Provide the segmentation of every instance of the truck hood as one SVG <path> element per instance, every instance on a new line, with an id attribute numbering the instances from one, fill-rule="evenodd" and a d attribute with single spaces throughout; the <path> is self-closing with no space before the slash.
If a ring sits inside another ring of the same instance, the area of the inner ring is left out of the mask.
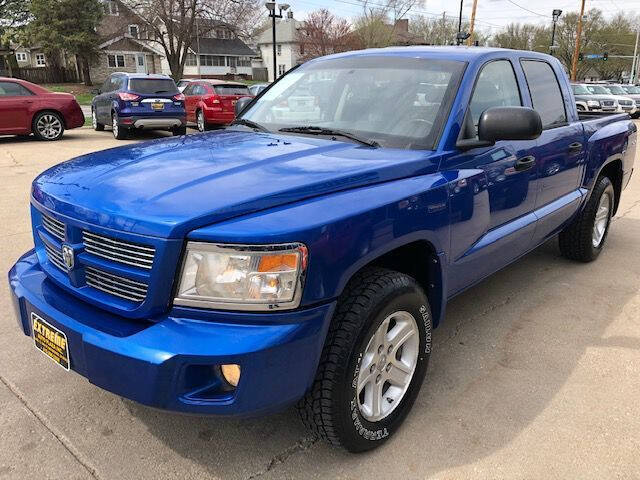
<path id="1" fill-rule="evenodd" d="M 197 135 L 191 135 L 129 145 L 85 155 L 55 166 L 41 174 L 33 183 L 32 197 L 36 204 L 65 216 L 106 228 L 168 238 L 180 238 L 193 229 L 241 215 L 333 192 L 436 171 L 438 160 L 433 151 L 415 150 L 374 149 L 356 144 L 322 138 L 256 133 L 236 129 Z"/>

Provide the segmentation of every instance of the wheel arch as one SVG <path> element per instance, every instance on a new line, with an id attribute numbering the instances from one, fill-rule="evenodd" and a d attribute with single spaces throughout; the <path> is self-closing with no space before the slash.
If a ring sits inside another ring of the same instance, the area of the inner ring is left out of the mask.
<path id="1" fill-rule="evenodd" d="M 400 272 L 408 275 L 415 279 L 427 295 L 432 313 L 434 328 L 439 324 L 444 315 L 446 303 L 445 288 L 445 278 L 443 268 L 443 263 L 446 257 L 443 253 L 439 253 L 434 244 L 426 239 L 413 239 L 410 241 L 394 246 L 386 251 L 380 252 L 372 258 L 368 258 L 362 263 L 355 265 L 345 276 L 338 293 L 341 294 L 346 286 L 358 273 L 367 268 L 380 267 Z"/>
<path id="2" fill-rule="evenodd" d="M 615 194 L 613 215 L 615 215 L 618 209 L 619 204 L 622 191 L 623 175 L 624 177 L 623 165 L 621 156 L 616 155 L 609 158 L 607 162 L 602 165 L 594 179 L 594 184 L 597 179 L 602 176 L 607 176 L 611 181 L 613 185 Z M 593 188 L 591 188 L 589 196 L 590 196 Z"/>
<path id="3" fill-rule="evenodd" d="M 40 114 L 45 113 L 53 113 L 59 116 L 62 120 L 63 128 L 67 129 L 66 119 L 62 112 L 54 108 L 48 107 L 42 108 L 34 111 L 31 121 L 31 131 L 34 132 L 35 130 L 35 123 L 36 119 Z"/>

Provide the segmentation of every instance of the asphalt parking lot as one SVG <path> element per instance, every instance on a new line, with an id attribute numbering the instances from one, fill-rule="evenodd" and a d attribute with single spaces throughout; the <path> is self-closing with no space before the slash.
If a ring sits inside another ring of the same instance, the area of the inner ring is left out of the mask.
<path id="1" fill-rule="evenodd" d="M 403 430 L 381 449 L 357 457 L 334 449 L 309 437 L 292 409 L 271 417 L 239 420 L 190 417 L 155 411 L 96 388 L 78 375 L 67 373 L 36 352 L 32 341 L 19 332 L 12 317 L 6 280 L 0 281 L 0 433 L 0 478 L 83 479 L 290 479 L 313 478 L 459 479 L 520 478 L 640 479 L 640 175 L 636 174 L 625 193 L 608 238 L 608 247 L 595 263 L 584 265 L 562 259 L 554 240 L 450 302 L 445 323 L 434 332 L 434 348 L 427 379 Z M 28 205 L 30 181 L 43 169 L 77 155 L 120 145 L 108 132 L 97 133 L 84 128 L 67 132 L 63 140 L 52 144 L 0 136 L 0 167 L 3 173 L 0 194 L 0 267 L 5 272 L 32 243 Z M 132 141 L 157 136 L 149 133 Z"/>

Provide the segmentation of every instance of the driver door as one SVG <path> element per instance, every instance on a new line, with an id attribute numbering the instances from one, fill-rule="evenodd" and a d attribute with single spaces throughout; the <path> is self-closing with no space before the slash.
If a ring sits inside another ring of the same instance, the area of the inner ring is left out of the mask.
<path id="1" fill-rule="evenodd" d="M 449 159 L 444 166 L 457 174 L 452 183 L 450 196 L 452 213 L 451 238 L 451 258 L 453 271 L 451 275 L 451 294 L 459 291 L 492 273 L 527 251 L 531 244 L 535 227 L 535 217 L 533 213 L 536 197 L 537 165 L 534 157 L 536 140 L 528 141 L 497 141 L 494 146 L 477 148 L 465 151 Z M 490 107 L 523 106 L 522 96 L 513 64 L 507 59 L 491 60 L 483 66 L 478 74 L 465 119 L 464 139 L 477 135 L 477 124 L 482 113 Z"/>

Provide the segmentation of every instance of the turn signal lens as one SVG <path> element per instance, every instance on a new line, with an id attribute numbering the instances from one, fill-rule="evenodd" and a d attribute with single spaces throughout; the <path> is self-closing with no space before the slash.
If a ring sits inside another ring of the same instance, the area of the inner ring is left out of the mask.
<path id="1" fill-rule="evenodd" d="M 222 364 L 221 367 L 221 371 L 224 378 L 228 383 L 234 387 L 238 385 L 241 372 L 240 366 L 236 364 Z"/>
<path id="2" fill-rule="evenodd" d="M 280 255 L 270 255 L 261 257 L 258 269 L 259 272 L 275 272 L 296 269 L 298 265 L 298 254 L 282 254 Z"/>

